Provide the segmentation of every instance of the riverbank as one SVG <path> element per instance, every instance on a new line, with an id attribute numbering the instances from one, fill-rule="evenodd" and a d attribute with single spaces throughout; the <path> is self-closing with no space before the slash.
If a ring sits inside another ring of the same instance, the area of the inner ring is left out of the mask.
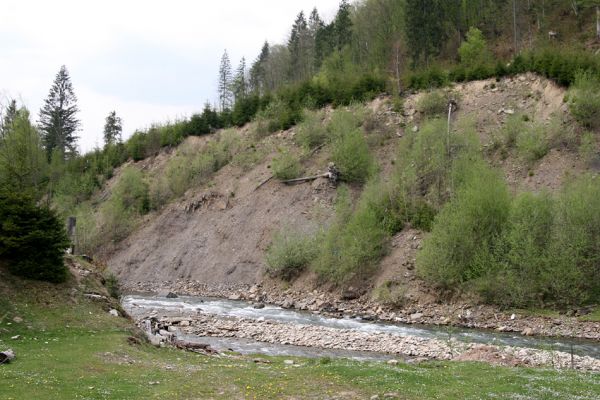
<path id="1" fill-rule="evenodd" d="M 463 303 L 411 305 L 400 309 L 394 309 L 378 303 L 367 297 L 351 290 L 343 292 L 322 292 L 318 291 L 304 292 L 282 289 L 275 284 L 253 285 L 209 285 L 194 281 L 179 280 L 173 282 L 167 281 L 159 283 L 142 282 L 126 285 L 125 290 L 131 292 L 175 293 L 201 297 L 215 297 L 249 301 L 259 304 L 273 304 L 284 308 L 310 311 L 338 317 L 360 317 L 367 320 L 378 320 L 386 322 L 433 325 L 495 330 L 499 332 L 514 332 L 528 336 L 562 337 L 600 340 L 600 321 L 587 321 L 575 316 L 559 315 L 549 316 L 533 315 L 522 312 L 506 312 L 490 306 L 482 305 L 475 306 Z"/>
<path id="2" fill-rule="evenodd" d="M 158 296 L 126 296 L 122 306 L 137 320 L 138 326 L 144 330 L 152 343 L 181 345 L 181 340 L 187 341 L 191 334 L 199 344 L 202 337 L 214 337 L 244 339 L 271 344 L 301 346 L 308 348 L 339 350 L 349 352 L 369 352 L 407 358 L 412 361 L 435 360 L 458 360 L 481 361 L 504 366 L 527 366 L 600 371 L 600 358 L 589 357 L 595 353 L 595 348 L 583 347 L 583 355 L 574 349 L 575 344 L 571 344 L 570 352 L 560 351 L 541 342 L 512 340 L 508 342 L 504 339 L 477 331 L 467 335 L 460 332 L 444 334 L 440 331 L 408 328 L 397 326 L 320 317 L 310 313 L 300 313 L 271 306 L 256 309 L 246 302 L 187 297 L 170 299 Z M 563 349 L 569 349 L 568 345 L 561 344 Z"/>

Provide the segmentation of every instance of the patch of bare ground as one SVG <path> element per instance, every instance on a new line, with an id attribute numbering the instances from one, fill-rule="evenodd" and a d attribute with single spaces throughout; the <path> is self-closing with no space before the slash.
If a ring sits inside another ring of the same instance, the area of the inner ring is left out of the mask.
<path id="1" fill-rule="evenodd" d="M 320 284 L 315 274 L 308 271 L 290 285 L 267 277 L 264 273 L 265 262 L 264 255 L 275 231 L 291 228 L 310 233 L 326 227 L 334 214 L 335 189 L 324 179 L 296 185 L 286 185 L 271 177 L 271 162 L 280 147 L 290 147 L 300 152 L 294 144 L 295 128 L 266 137 L 258 145 L 267 150 L 264 157 L 249 167 L 242 167 L 234 162 L 217 172 L 208 184 L 189 190 L 183 198 L 148 216 L 140 228 L 105 255 L 107 263 L 125 285 L 131 287 L 157 287 L 162 283 L 193 282 L 203 285 L 264 285 L 277 301 L 309 293 L 323 294 L 328 302 L 330 295 L 339 297 L 345 289 Z M 520 331 L 526 328 L 526 324 L 509 320 L 507 316 L 490 307 L 472 307 L 474 300 L 460 297 L 449 298 L 419 279 L 415 271 L 415 258 L 424 234 L 414 229 L 406 229 L 392 238 L 388 255 L 383 258 L 377 273 L 371 280 L 353 283 L 364 307 L 356 308 L 371 311 L 377 310 L 379 306 L 371 291 L 385 285 L 402 290 L 402 305 L 397 314 L 403 319 L 412 322 L 471 325 Z M 454 124 L 466 119 L 473 120 L 484 150 L 492 140 L 492 135 L 501 128 L 509 116 L 517 113 L 527 115 L 530 120 L 545 123 L 558 115 L 566 125 L 572 121 L 564 100 L 565 90 L 548 80 L 532 74 L 525 74 L 515 77 L 458 84 L 449 89 L 457 95 L 458 109 L 452 118 Z M 541 160 L 529 165 L 512 153 L 503 158 L 493 153 L 488 161 L 502 169 L 512 190 L 557 191 L 568 177 L 582 173 L 586 168 L 574 151 L 559 146 L 553 149 Z M 402 139 L 405 126 L 418 125 L 424 117 L 415 109 L 422 92 L 405 98 L 402 114 L 393 111 L 390 98 L 379 97 L 368 105 L 369 115 L 365 128 L 367 140 L 379 164 L 381 177 L 386 180 L 393 170 L 397 146 Z M 306 175 L 325 172 L 329 159 L 329 150 L 325 146 L 301 161 Z M 174 151 L 166 151 L 138 163 L 141 168 L 159 175 Z M 565 325 L 553 329 L 551 320 L 545 321 L 535 319 L 535 329 L 550 334 L 565 334 Z M 200 149 L 211 137 L 207 137 L 186 139 Z M 573 334 L 590 337 L 590 330 L 597 326 L 585 326 Z M 237 131 L 242 136 L 252 135 L 251 125 Z M 330 118 L 332 111 L 329 107 L 324 113 L 325 122 Z M 352 187 L 353 196 L 358 198 L 360 187 Z"/>

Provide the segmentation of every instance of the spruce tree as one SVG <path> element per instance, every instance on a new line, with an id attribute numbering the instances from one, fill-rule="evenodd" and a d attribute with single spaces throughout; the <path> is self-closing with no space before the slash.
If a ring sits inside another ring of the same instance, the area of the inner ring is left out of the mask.
<path id="1" fill-rule="evenodd" d="M 232 104 L 233 100 L 233 96 L 231 88 L 232 84 L 232 77 L 231 64 L 226 49 L 221 59 L 219 71 L 218 90 L 219 101 L 220 111 L 231 109 Z"/>
<path id="2" fill-rule="evenodd" d="M 242 99 L 246 96 L 248 90 L 247 86 L 246 73 L 246 62 L 244 57 L 242 57 L 233 80 L 232 89 L 235 102 L 236 102 Z"/>
<path id="3" fill-rule="evenodd" d="M 350 16 L 350 5 L 347 0 L 342 0 L 339 6 L 339 8 L 334 21 L 334 28 L 336 40 L 335 44 L 338 50 L 342 50 L 344 46 L 350 43 L 352 36 L 352 22 Z"/>
<path id="4" fill-rule="evenodd" d="M 312 63 L 311 62 L 309 54 L 310 40 L 310 34 L 308 29 L 308 25 L 303 12 L 301 11 L 298 15 L 292 27 L 290 38 L 288 42 L 288 47 L 291 59 L 290 72 L 290 76 L 292 80 L 297 81 L 306 80 L 309 76 L 309 68 Z"/>
<path id="5" fill-rule="evenodd" d="M 15 119 L 17 115 L 18 110 L 16 100 L 12 99 L 9 104 L 5 109 L 2 118 L 0 126 L 0 137 L 4 137 L 11 128 L 11 126 Z"/>
<path id="6" fill-rule="evenodd" d="M 266 90 L 266 70 L 265 65 L 270 55 L 270 48 L 269 43 L 265 41 L 258 57 L 254 62 L 251 67 L 250 72 L 250 86 L 252 91 L 259 94 L 264 94 Z"/>
<path id="7" fill-rule="evenodd" d="M 57 75 L 48 95 L 40 112 L 38 122 L 47 156 L 50 161 L 53 151 L 58 151 L 65 157 L 71 157 L 77 154 L 76 144 L 77 136 L 75 135 L 80 125 L 80 121 L 75 117 L 79 110 L 76 104 L 77 99 L 74 93 L 70 78 L 66 67 L 63 65 Z"/>

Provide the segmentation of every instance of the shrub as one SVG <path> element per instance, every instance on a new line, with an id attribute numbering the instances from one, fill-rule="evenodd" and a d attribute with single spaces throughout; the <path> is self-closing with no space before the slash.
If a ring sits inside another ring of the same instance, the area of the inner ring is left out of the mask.
<path id="1" fill-rule="evenodd" d="M 452 132 L 448 138 L 446 121 L 440 119 L 424 122 L 419 132 L 408 132 L 399 145 L 398 161 L 393 178 L 396 182 L 407 206 L 413 208 L 419 208 L 424 200 L 435 209 L 439 208 L 447 199 L 451 191 L 451 174 L 453 160 L 464 154 L 478 156 L 479 148 L 475 134 L 467 127 L 461 128 L 459 132 Z"/>
<path id="2" fill-rule="evenodd" d="M 522 114 L 517 114 L 508 116 L 500 132 L 501 132 L 502 143 L 506 149 L 512 149 L 516 145 L 517 139 L 526 129 L 526 123 L 523 118 Z"/>
<path id="3" fill-rule="evenodd" d="M 137 213 L 142 214 L 146 213 L 149 209 L 148 185 L 145 181 L 141 171 L 134 167 L 126 167 L 122 172 L 120 179 L 116 184 L 112 193 L 111 200 L 117 203 L 127 210 L 131 210 Z"/>
<path id="4" fill-rule="evenodd" d="M 310 150 L 317 147 L 325 142 L 327 137 L 327 133 L 323 119 L 323 112 L 317 111 L 305 111 L 303 121 L 297 126 L 295 138 L 296 142 L 306 150 Z"/>
<path id="5" fill-rule="evenodd" d="M 600 80 L 597 76 L 593 76 L 591 72 L 581 72 L 576 75 L 574 84 L 569 92 L 569 108 L 574 117 L 585 127 L 595 129 L 600 128 Z"/>
<path id="6" fill-rule="evenodd" d="M 291 179 L 296 178 L 300 175 L 301 171 L 301 166 L 299 160 L 295 156 L 291 154 L 289 150 L 280 151 L 279 155 L 274 158 L 272 162 L 272 168 L 274 176 L 278 179 L 283 180 L 287 180 Z"/>
<path id="7" fill-rule="evenodd" d="M 544 131 L 543 127 L 538 125 L 531 125 L 517 137 L 516 144 L 517 151 L 521 157 L 530 163 L 534 162 L 542 158 L 547 154 L 549 147 Z"/>
<path id="8" fill-rule="evenodd" d="M 346 283 L 354 279 L 364 279 L 370 275 L 377 266 L 377 261 L 384 255 L 387 248 L 387 240 L 389 235 L 382 220 L 381 215 L 375 207 L 371 207 L 369 195 L 360 201 L 354 213 L 347 189 L 343 187 L 339 189 L 336 211 L 336 221 L 319 241 L 320 243 L 319 253 L 314 265 L 316 272 L 323 278 L 339 284 Z"/>
<path id="9" fill-rule="evenodd" d="M 556 209 L 556 221 L 551 250 L 551 261 L 545 279 L 554 300 L 560 303 L 574 305 L 590 302 L 596 302 L 600 300 L 600 215 L 600 183 L 597 176 L 586 175 L 565 186 L 559 197 Z"/>
<path id="10" fill-rule="evenodd" d="M 416 109 L 428 117 L 433 117 L 443 115 L 447 113 L 448 107 L 448 96 L 441 90 L 435 90 L 424 94 L 419 98 Z"/>
<path id="11" fill-rule="evenodd" d="M 597 149 L 595 137 L 593 133 L 589 132 L 585 132 L 582 136 L 578 151 L 581 158 L 587 165 L 591 165 L 594 161 L 598 159 Z"/>
<path id="12" fill-rule="evenodd" d="M 380 286 L 376 288 L 373 292 L 373 296 L 374 300 L 385 305 L 398 308 L 403 306 L 406 302 L 406 287 L 399 283 L 391 281 L 386 281 Z"/>
<path id="13" fill-rule="evenodd" d="M 545 193 L 538 195 L 526 192 L 516 197 L 513 201 L 504 235 L 499 242 L 498 248 L 497 263 L 491 263 L 488 267 L 489 272 L 483 276 L 478 288 L 486 301 L 504 306 L 524 306 L 539 305 L 547 291 L 544 276 L 550 262 L 549 251 L 554 223 L 554 202 L 551 196 Z"/>
<path id="14" fill-rule="evenodd" d="M 419 273 L 426 278 L 443 287 L 451 287 L 481 276 L 485 273 L 489 263 L 493 262 L 493 252 L 498 238 L 501 234 L 507 219 L 510 208 L 510 198 L 506 184 L 501 176 L 482 162 L 471 162 L 469 169 L 461 172 L 462 176 L 460 185 L 455 197 L 451 199 L 436 217 L 430 236 L 424 241 L 423 250 L 418 254 L 417 265 Z"/>
<path id="15" fill-rule="evenodd" d="M 315 239 L 307 235 L 293 231 L 283 231 L 276 234 L 266 253 L 267 271 L 272 277 L 278 277 L 284 280 L 289 281 L 301 274 L 304 270 L 312 261 L 315 257 L 317 251 Z"/>
<path id="16" fill-rule="evenodd" d="M 54 282 L 64 282 L 67 277 L 67 269 L 64 264 L 63 257 L 64 252 L 69 245 L 64 226 L 50 209 L 36 206 L 32 198 L 26 195 L 11 191 L 0 191 L 0 257 L 8 261 L 9 271 L 14 274 L 26 278 Z"/>
<path id="17" fill-rule="evenodd" d="M 121 289 L 117 278 L 114 274 L 110 273 L 104 278 L 104 284 L 109 294 L 112 298 L 119 299 L 121 296 Z"/>

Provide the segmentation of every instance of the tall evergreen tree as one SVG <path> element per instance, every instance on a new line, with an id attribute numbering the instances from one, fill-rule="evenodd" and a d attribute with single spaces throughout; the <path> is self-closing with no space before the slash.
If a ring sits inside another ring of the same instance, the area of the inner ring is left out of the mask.
<path id="1" fill-rule="evenodd" d="M 232 89 L 235 102 L 239 100 L 244 98 L 247 94 L 248 90 L 248 86 L 246 76 L 246 62 L 243 56 L 239 64 L 235 75 L 233 79 Z"/>
<path id="2" fill-rule="evenodd" d="M 232 73 L 230 60 L 226 49 L 221 59 L 219 71 L 218 87 L 219 105 L 221 111 L 231 109 L 233 101 L 233 94 L 231 89 L 232 85 Z"/>
<path id="3" fill-rule="evenodd" d="M 64 64 L 58 73 L 42 108 L 39 115 L 39 125 L 48 159 L 52 158 L 52 154 L 55 150 L 59 152 L 65 157 L 71 157 L 77 155 L 76 142 L 78 137 L 75 135 L 80 125 L 80 121 L 75 117 L 79 110 L 76 103 L 77 99 L 74 93 L 69 74 Z"/>
<path id="4" fill-rule="evenodd" d="M 121 142 L 122 128 L 122 119 L 116 115 L 116 111 L 111 111 L 106 118 L 104 128 L 104 139 L 105 145 L 110 145 L 115 144 Z"/>
<path id="5" fill-rule="evenodd" d="M 254 62 L 251 67 L 250 72 L 250 86 L 252 91 L 260 94 L 264 94 L 266 90 L 266 70 L 265 66 L 270 54 L 270 50 L 269 43 L 265 41 L 258 57 Z"/>
<path id="6" fill-rule="evenodd" d="M 310 48 L 312 47 L 310 33 L 308 27 L 308 25 L 303 12 L 301 11 L 298 15 L 292 27 L 290 38 L 288 42 L 288 47 L 291 59 L 290 72 L 290 78 L 294 81 L 299 81 L 308 79 L 311 73 L 313 63 L 310 56 Z"/>
<path id="7" fill-rule="evenodd" d="M 334 28 L 336 40 L 335 44 L 338 50 L 342 50 L 343 47 L 351 42 L 352 36 L 352 22 L 350 16 L 351 7 L 347 0 L 342 0 L 339 6 L 334 22 Z"/>
<path id="8" fill-rule="evenodd" d="M 3 113 L 2 118 L 0 122 L 0 137 L 4 137 L 7 131 L 10 129 L 13 122 L 17 115 L 18 110 L 16 100 L 10 100 L 8 105 L 5 109 Z"/>
<path id="9" fill-rule="evenodd" d="M 310 63 L 310 75 L 313 75 L 315 71 L 318 67 L 317 56 L 317 36 L 319 31 L 323 29 L 325 25 L 318 12 L 316 6 L 312 11 L 309 17 L 308 24 L 309 44 L 308 51 L 308 56 Z"/>
<path id="10" fill-rule="evenodd" d="M 407 44 L 412 57 L 413 64 L 418 64 L 423 61 L 427 66 L 432 56 L 439 54 L 447 36 L 446 23 L 447 25 L 447 8 L 456 4 L 443 0 L 406 0 L 405 24 L 406 28 Z"/>

